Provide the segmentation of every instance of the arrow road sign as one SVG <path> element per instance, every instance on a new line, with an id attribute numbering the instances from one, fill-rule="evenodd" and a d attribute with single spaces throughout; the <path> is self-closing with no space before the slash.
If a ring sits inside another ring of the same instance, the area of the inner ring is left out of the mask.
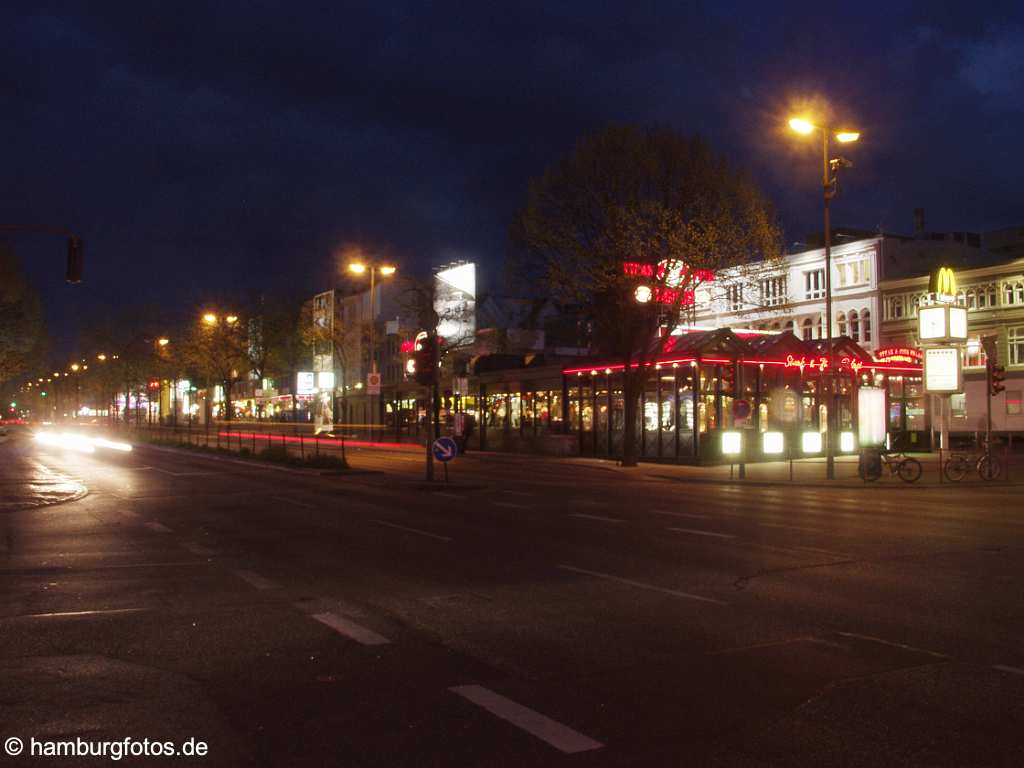
<path id="1" fill-rule="evenodd" d="M 457 445 L 453 439 L 449 437 L 442 437 L 434 441 L 431 448 L 434 459 L 445 464 L 457 456 L 458 450 Z"/>

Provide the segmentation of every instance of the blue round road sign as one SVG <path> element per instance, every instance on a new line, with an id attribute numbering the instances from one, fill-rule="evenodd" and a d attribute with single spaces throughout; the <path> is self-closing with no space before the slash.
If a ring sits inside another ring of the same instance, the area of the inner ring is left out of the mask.
<path id="1" fill-rule="evenodd" d="M 434 441 L 431 448 L 434 459 L 442 463 L 446 463 L 452 460 L 458 454 L 458 448 L 456 443 L 451 437 L 441 437 Z"/>

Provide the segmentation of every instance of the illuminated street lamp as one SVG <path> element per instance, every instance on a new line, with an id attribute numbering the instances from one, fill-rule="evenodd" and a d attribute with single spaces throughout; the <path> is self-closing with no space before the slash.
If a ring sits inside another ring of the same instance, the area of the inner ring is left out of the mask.
<path id="1" fill-rule="evenodd" d="M 202 320 L 206 325 L 213 325 L 217 323 L 218 319 L 217 315 L 211 312 L 208 312 L 202 315 Z"/>
<path id="2" fill-rule="evenodd" d="M 70 367 L 73 372 L 77 372 L 78 371 L 80 367 L 78 363 L 72 363 Z"/>
<path id="3" fill-rule="evenodd" d="M 795 132 L 802 135 L 810 135 L 816 130 L 821 132 L 823 165 L 822 169 L 825 263 L 825 284 L 828 374 L 826 392 L 827 416 L 826 474 L 828 479 L 835 479 L 835 450 L 833 437 L 836 433 L 838 425 L 835 403 L 835 365 L 832 332 L 831 260 L 830 201 L 838 193 L 838 173 L 841 168 L 852 166 L 849 162 L 841 158 L 830 158 L 829 137 L 834 134 L 837 141 L 844 144 L 855 142 L 861 137 L 858 131 L 844 130 L 833 133 L 828 126 L 821 126 L 803 117 L 794 117 L 789 120 L 789 127 Z"/>
<path id="4" fill-rule="evenodd" d="M 237 315 L 228 315 L 225 317 L 225 321 L 228 325 L 232 325 L 239 321 Z"/>
<path id="5" fill-rule="evenodd" d="M 106 354 L 101 353 L 97 355 L 97 360 L 101 362 L 106 362 L 107 358 Z"/>
<path id="6" fill-rule="evenodd" d="M 160 337 L 157 342 L 160 347 L 166 347 L 170 342 L 169 338 L 164 337 Z"/>

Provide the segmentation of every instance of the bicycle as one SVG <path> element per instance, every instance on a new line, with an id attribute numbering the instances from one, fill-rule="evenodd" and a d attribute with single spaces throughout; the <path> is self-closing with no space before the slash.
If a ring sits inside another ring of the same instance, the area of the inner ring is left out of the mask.
<path id="1" fill-rule="evenodd" d="M 943 464 L 943 472 L 947 480 L 951 482 L 960 482 L 971 470 L 975 471 L 983 480 L 990 481 L 997 479 L 1001 476 L 1003 468 L 1002 463 L 995 455 L 988 453 L 983 454 L 975 461 L 965 453 L 955 453 Z"/>
<path id="2" fill-rule="evenodd" d="M 883 467 L 888 470 L 890 476 L 897 475 L 906 483 L 914 483 L 921 477 L 923 470 L 921 463 L 915 459 L 896 452 L 878 452 L 878 461 L 862 460 L 858 469 L 861 479 L 866 482 L 872 482 L 880 479 L 883 472 Z"/>

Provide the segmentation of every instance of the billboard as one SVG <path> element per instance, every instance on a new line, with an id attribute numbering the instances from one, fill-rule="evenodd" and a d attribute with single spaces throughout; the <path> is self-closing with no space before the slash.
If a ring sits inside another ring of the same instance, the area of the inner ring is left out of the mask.
<path id="1" fill-rule="evenodd" d="M 929 393 L 957 393 L 963 391 L 963 384 L 961 354 L 960 347 L 935 347 L 924 349 L 924 377 L 925 391 Z"/>
<path id="2" fill-rule="evenodd" d="M 475 315 L 476 273 L 475 264 L 471 262 L 463 262 L 444 267 L 435 273 L 434 309 L 438 316 L 437 335 L 444 339 L 449 347 L 472 342 L 475 335 Z"/>
<path id="3" fill-rule="evenodd" d="M 296 394 L 300 396 L 313 394 L 315 390 L 315 378 L 313 372 L 297 372 Z"/>

